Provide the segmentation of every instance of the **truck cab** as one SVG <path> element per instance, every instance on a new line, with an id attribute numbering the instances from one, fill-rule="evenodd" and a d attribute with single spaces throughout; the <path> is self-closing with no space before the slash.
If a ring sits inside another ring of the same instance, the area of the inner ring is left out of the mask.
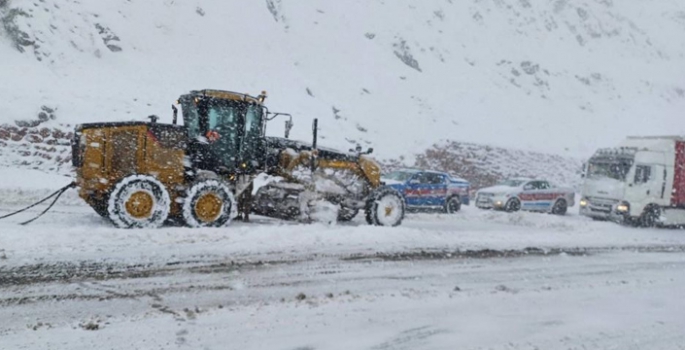
<path id="1" fill-rule="evenodd" d="M 651 226 L 660 223 L 669 223 L 664 214 L 668 212 L 672 224 L 680 220 L 674 217 L 676 209 L 685 205 L 685 189 L 682 185 L 683 170 L 685 166 L 685 139 L 678 137 L 630 137 L 614 148 L 599 149 L 588 161 L 584 170 L 584 180 L 581 192 L 580 214 L 597 219 L 610 219 L 623 222 Z"/>

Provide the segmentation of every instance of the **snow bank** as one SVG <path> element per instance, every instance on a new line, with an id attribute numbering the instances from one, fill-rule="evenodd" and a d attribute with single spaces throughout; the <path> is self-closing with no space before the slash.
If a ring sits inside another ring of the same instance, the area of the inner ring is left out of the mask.
<path id="1" fill-rule="evenodd" d="M 455 215 L 409 215 L 401 227 L 389 228 L 368 226 L 359 219 L 352 223 L 332 226 L 321 224 L 304 225 L 255 217 L 252 223 L 231 223 L 228 227 L 191 229 L 182 227 L 165 227 L 158 229 L 126 230 L 117 229 L 86 207 L 73 207 L 61 206 L 29 226 L 16 225 L 22 218 L 13 218 L 0 222 L 0 245 L 8 259 L 3 262 L 11 265 L 76 260 L 163 264 L 173 261 L 203 260 L 220 261 L 257 261 L 309 259 L 314 256 L 372 256 L 377 253 L 436 251 L 441 252 L 490 249 L 503 250 L 533 248 L 539 249 L 564 248 L 598 248 L 618 249 L 649 246 L 681 248 L 685 243 L 685 236 L 680 231 L 631 229 L 606 222 L 596 222 L 574 215 L 563 217 L 533 213 L 519 213 L 509 214 L 468 208 Z"/>

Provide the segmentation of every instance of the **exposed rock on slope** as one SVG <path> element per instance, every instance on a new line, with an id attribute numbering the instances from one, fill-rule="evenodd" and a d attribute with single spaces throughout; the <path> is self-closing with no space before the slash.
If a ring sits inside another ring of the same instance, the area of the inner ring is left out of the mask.
<path id="1" fill-rule="evenodd" d="M 580 174 L 582 167 L 582 161 L 574 158 L 535 152 L 522 151 L 454 141 L 437 144 L 424 152 L 417 155 L 413 167 L 427 169 L 431 169 L 449 172 L 469 180 L 475 189 L 490 186 L 509 177 L 527 177 L 547 179 L 557 184 L 577 187 L 581 180 Z M 386 163 L 388 169 L 396 169 L 406 165 L 402 160 L 391 160 Z"/>

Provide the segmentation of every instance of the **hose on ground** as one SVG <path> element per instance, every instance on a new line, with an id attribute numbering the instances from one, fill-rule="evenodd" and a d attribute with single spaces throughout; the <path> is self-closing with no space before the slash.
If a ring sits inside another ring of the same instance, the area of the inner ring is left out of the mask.
<path id="1" fill-rule="evenodd" d="M 23 212 L 36 206 L 54 197 L 55 197 L 48 207 L 35 217 L 27 221 L 20 223 L 20 225 L 26 225 L 34 221 L 43 215 L 52 208 L 62 194 L 71 188 L 76 187 L 76 183 L 72 182 L 66 186 L 61 188 L 55 192 L 35 203 L 31 205 L 24 208 L 3 216 L 0 216 L 0 220 L 10 217 Z"/>

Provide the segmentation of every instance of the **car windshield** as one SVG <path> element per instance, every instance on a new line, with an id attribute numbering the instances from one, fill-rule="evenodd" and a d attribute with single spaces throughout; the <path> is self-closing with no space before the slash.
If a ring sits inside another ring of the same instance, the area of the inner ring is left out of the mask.
<path id="1" fill-rule="evenodd" d="M 522 180 L 518 180 L 510 179 L 508 180 L 506 180 L 498 184 L 499 186 L 516 187 L 520 186 L 526 181 Z"/>
<path id="2" fill-rule="evenodd" d="M 607 178 L 621 181 L 625 181 L 627 173 L 632 165 L 632 161 L 627 159 L 623 160 L 618 160 L 611 160 L 613 161 L 603 160 L 592 161 L 588 164 L 587 177 L 595 179 Z"/>
<path id="3" fill-rule="evenodd" d="M 403 182 L 408 180 L 414 173 L 410 172 L 400 171 L 396 171 L 388 173 L 384 177 L 384 178 Z"/>

